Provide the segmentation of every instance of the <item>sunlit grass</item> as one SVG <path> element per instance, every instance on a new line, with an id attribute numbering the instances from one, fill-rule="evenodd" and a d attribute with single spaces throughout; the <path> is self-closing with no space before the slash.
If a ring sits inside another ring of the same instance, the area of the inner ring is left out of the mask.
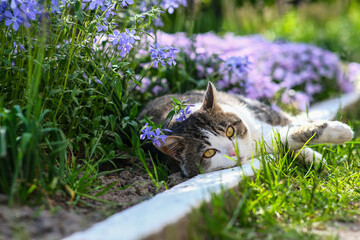
<path id="1" fill-rule="evenodd" d="M 269 155 L 260 147 L 260 159 L 263 167 L 252 177 L 244 177 L 237 188 L 224 192 L 219 195 L 213 195 L 211 202 L 202 206 L 199 211 L 192 215 L 192 221 L 189 233 L 192 239 L 202 239 L 206 238 L 215 239 L 334 239 L 326 230 L 336 222 L 356 222 L 360 212 L 359 206 L 360 200 L 360 137 L 353 141 L 337 146 L 319 145 L 314 148 L 323 154 L 327 162 L 325 166 L 307 166 L 290 154 L 279 154 Z M 355 126 L 360 126 L 358 121 Z"/>

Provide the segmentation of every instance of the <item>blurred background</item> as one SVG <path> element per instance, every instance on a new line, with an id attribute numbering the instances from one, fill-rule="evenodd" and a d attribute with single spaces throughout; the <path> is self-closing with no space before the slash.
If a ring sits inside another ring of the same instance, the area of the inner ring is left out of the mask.
<path id="1" fill-rule="evenodd" d="M 171 15 L 167 14 L 164 20 L 164 31 L 170 33 L 182 31 L 190 35 L 193 33 L 203 33 L 211 31 L 221 34 L 228 32 L 232 32 L 239 35 L 258 34 L 263 34 L 269 41 L 280 39 L 288 41 L 310 43 L 337 53 L 343 60 L 360 62 L 360 45 L 359 41 L 360 31 L 360 1 L 356 0 L 245 0 L 196 0 L 194 1 L 188 1 L 188 7 L 179 8 Z"/>

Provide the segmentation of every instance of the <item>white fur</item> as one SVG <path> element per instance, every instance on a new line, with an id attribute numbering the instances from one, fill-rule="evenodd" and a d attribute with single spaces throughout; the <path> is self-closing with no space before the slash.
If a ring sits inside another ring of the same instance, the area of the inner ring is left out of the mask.
<path id="1" fill-rule="evenodd" d="M 206 171 L 204 172 L 209 172 L 214 171 L 220 169 L 232 167 L 236 166 L 236 160 L 232 160 L 225 157 L 226 154 L 228 157 L 233 150 L 234 146 L 231 140 L 223 136 L 215 136 L 213 133 L 203 130 L 207 137 L 208 137 L 208 141 L 210 142 L 210 146 L 207 147 L 210 148 L 215 148 L 217 152 L 216 153 L 212 158 L 208 159 L 209 162 L 210 160 L 210 165 L 207 169 L 203 169 Z"/>
<path id="2" fill-rule="evenodd" d="M 257 142 L 264 141 L 267 148 L 267 152 L 271 153 L 273 152 L 272 145 L 277 134 L 280 134 L 280 139 L 284 145 L 286 142 L 292 150 L 296 150 L 302 148 L 305 143 L 295 141 L 291 138 L 291 134 L 296 131 L 299 126 L 289 127 L 272 126 L 255 118 L 252 112 L 242 105 L 237 105 L 219 104 L 223 111 L 234 113 L 241 119 L 248 131 L 246 136 L 244 139 L 238 138 L 237 141 L 240 158 L 244 161 L 256 156 L 257 146 Z M 215 148 L 218 152 L 208 161 L 211 161 L 210 167 L 204 171 L 209 172 L 225 168 L 236 166 L 236 162 L 225 157 L 234 148 L 234 143 L 226 137 L 218 136 L 206 131 L 210 144 L 209 148 Z M 324 130 L 321 136 L 315 140 L 310 144 L 327 143 L 342 144 L 353 137 L 353 132 L 349 126 L 340 122 L 334 121 L 325 121 L 328 125 Z M 300 154 L 300 155 L 304 157 L 306 162 L 313 162 L 311 161 L 319 162 L 322 158 L 321 154 L 308 148 L 304 148 Z M 196 111 L 201 108 L 202 103 L 197 103 L 192 109 L 192 111 Z M 306 123 L 309 127 L 313 127 L 316 125 L 321 125 L 323 122 Z"/>

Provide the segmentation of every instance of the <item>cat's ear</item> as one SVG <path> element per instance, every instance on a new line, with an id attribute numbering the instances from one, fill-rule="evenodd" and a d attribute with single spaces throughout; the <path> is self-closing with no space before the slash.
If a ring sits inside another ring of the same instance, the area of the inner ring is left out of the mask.
<path id="1" fill-rule="evenodd" d="M 204 100 L 201 109 L 205 110 L 218 108 L 218 106 L 216 103 L 216 89 L 214 85 L 210 82 L 209 81 L 208 85 L 204 98 Z"/>
<path id="2" fill-rule="evenodd" d="M 156 143 L 155 145 L 157 149 L 158 149 L 165 154 L 175 159 L 177 159 L 179 155 L 182 148 L 183 148 L 183 144 L 184 138 L 179 136 L 167 136 L 166 140 L 165 138 L 165 143 L 161 142 L 161 146 L 159 147 Z"/>

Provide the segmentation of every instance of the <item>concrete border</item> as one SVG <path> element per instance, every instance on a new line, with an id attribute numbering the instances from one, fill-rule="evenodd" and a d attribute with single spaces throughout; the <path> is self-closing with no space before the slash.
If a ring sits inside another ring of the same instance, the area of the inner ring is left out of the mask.
<path id="1" fill-rule="evenodd" d="M 247 164 L 242 166 L 210 173 L 199 175 L 166 191 L 161 193 L 150 199 L 114 215 L 103 221 L 95 224 L 85 231 L 75 233 L 64 239 L 69 240 L 81 240 L 104 239 L 109 240 L 116 239 L 141 239 L 150 236 L 159 232 L 167 226 L 175 223 L 191 212 L 193 208 L 199 207 L 202 202 L 210 200 L 211 194 L 218 193 L 224 189 L 230 189 L 236 186 L 242 178 L 243 175 L 252 176 L 255 170 L 260 168 L 260 162 L 255 159 L 251 164 Z M 360 92 L 345 94 L 338 98 L 331 99 L 312 106 L 307 114 L 298 115 L 298 119 L 309 118 L 316 120 L 325 119 L 329 120 L 335 118 L 339 110 L 344 110 L 352 107 L 360 101 Z"/>

